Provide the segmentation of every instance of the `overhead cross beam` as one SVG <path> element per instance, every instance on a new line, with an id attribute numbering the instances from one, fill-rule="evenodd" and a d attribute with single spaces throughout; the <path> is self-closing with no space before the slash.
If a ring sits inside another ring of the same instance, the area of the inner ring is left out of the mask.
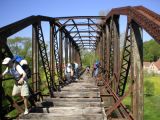
<path id="1" fill-rule="evenodd" d="M 95 43 L 98 39 L 99 41 L 99 37 L 101 32 L 102 27 L 101 26 L 101 22 L 97 21 L 100 20 L 105 20 L 106 16 L 71 16 L 69 17 L 58 17 L 54 18 L 56 22 L 57 21 L 60 22 L 64 28 L 68 30 L 71 36 L 75 42 L 79 45 L 83 46 L 83 48 L 86 43 L 88 44 L 92 44 L 93 42 Z M 94 44 L 95 46 L 97 45 L 95 44 Z"/>

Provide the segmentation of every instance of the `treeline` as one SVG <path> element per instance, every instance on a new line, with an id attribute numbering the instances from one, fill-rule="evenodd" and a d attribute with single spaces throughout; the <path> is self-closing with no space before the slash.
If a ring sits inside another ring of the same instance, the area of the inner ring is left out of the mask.
<path id="1" fill-rule="evenodd" d="M 143 57 L 144 61 L 148 61 L 147 62 L 157 61 L 160 57 L 160 46 L 155 40 L 152 40 L 144 42 L 143 47 L 143 53 L 144 59 Z"/>
<path id="2" fill-rule="evenodd" d="M 31 41 L 32 42 L 31 38 L 27 37 L 17 37 L 13 38 L 9 38 L 7 41 L 7 43 L 13 55 L 19 55 L 26 59 L 30 64 L 32 53 L 32 45 Z"/>

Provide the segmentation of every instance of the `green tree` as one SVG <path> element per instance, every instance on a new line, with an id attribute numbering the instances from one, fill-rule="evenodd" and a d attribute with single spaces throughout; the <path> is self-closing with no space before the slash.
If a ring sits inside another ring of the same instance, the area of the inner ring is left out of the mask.
<path id="1" fill-rule="evenodd" d="M 32 46 L 31 48 L 32 44 L 31 42 L 32 42 L 31 38 L 25 37 L 16 37 L 14 38 L 7 39 L 9 40 L 7 42 L 9 47 L 13 54 L 14 55 L 19 55 L 24 57 L 27 61 L 31 61 L 32 51 L 31 53 L 32 49 Z"/>
<path id="2" fill-rule="evenodd" d="M 94 62 L 95 62 L 97 57 L 95 56 L 95 52 L 94 51 L 86 50 L 82 50 L 81 53 L 82 62 L 84 66 L 90 65 L 91 66 L 92 66 Z"/>
<path id="3" fill-rule="evenodd" d="M 160 45 L 154 40 L 149 40 L 151 41 L 144 42 L 143 48 L 144 60 L 145 61 L 149 61 L 147 62 L 152 61 L 157 61 L 155 60 L 159 59 L 160 55 Z"/>

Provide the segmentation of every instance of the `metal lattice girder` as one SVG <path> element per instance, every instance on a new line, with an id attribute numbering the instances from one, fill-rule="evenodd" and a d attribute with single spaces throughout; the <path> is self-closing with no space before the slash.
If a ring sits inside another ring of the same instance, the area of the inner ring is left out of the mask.
<path id="1" fill-rule="evenodd" d="M 78 16 L 74 17 L 75 16 L 71 17 L 59 17 L 54 19 L 58 21 L 62 24 L 62 26 L 70 32 L 70 34 L 74 41 L 81 41 L 82 45 L 83 43 L 83 38 L 88 38 L 89 42 L 88 40 L 89 45 L 93 39 L 94 40 L 97 41 L 95 40 L 99 39 L 99 34 L 101 30 L 102 29 L 100 19 L 101 21 L 105 19 L 105 16 Z M 77 44 L 79 44 L 78 42 Z"/>
<path id="2" fill-rule="evenodd" d="M 127 24 L 126 35 L 124 43 L 123 51 L 122 55 L 122 59 L 120 71 L 120 75 L 119 82 L 118 86 L 117 93 L 119 96 L 123 96 L 125 89 L 126 85 L 129 72 L 130 65 L 131 63 L 130 64 L 131 50 L 131 43 L 130 36 L 128 32 L 129 32 L 130 26 L 128 25 Z"/>
<path id="3" fill-rule="evenodd" d="M 46 79 L 48 84 L 48 87 L 51 97 L 53 97 L 54 88 L 55 86 L 54 87 L 54 82 L 50 72 L 50 69 L 49 62 L 47 54 L 46 45 L 45 43 L 43 34 L 42 29 L 40 24 L 36 24 L 35 28 L 36 26 L 36 37 L 38 41 L 39 48 L 42 61 L 45 74 Z"/>
<path id="4" fill-rule="evenodd" d="M 57 74 L 59 82 L 61 81 L 62 82 L 60 74 L 60 57 L 59 53 L 58 40 L 57 34 L 55 34 L 54 39 L 54 51 L 55 59 Z M 56 31 L 56 26 L 54 29 L 55 33 Z"/>

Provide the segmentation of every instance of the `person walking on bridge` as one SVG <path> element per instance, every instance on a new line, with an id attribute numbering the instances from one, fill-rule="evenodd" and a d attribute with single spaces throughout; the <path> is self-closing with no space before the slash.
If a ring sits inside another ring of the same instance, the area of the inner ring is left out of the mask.
<path id="1" fill-rule="evenodd" d="M 72 80 L 73 72 L 72 67 L 70 63 L 68 63 L 65 68 L 65 71 L 64 71 L 66 79 L 66 84 L 68 84 L 72 82 Z"/>
<path id="2" fill-rule="evenodd" d="M 79 69 L 78 68 L 79 66 L 77 65 L 79 64 L 74 61 L 74 71 L 75 81 L 78 81 L 79 73 Z"/>
<path id="3" fill-rule="evenodd" d="M 100 63 L 97 59 L 96 62 L 94 64 L 94 77 L 97 78 L 99 72 L 100 64 Z"/>
<path id="4" fill-rule="evenodd" d="M 24 114 L 28 114 L 29 113 L 28 108 L 28 98 L 27 98 L 29 95 L 29 89 L 28 85 L 27 80 L 28 79 L 26 74 L 24 70 L 22 69 L 21 65 L 20 65 L 17 63 L 13 62 L 11 58 L 7 57 L 3 60 L 2 65 L 5 65 L 6 67 L 5 71 L 2 73 L 2 77 L 6 75 L 4 74 L 8 74 L 7 73 L 13 76 L 15 80 L 15 82 L 12 93 L 12 96 L 21 95 L 24 101 L 24 103 L 25 109 Z"/>

